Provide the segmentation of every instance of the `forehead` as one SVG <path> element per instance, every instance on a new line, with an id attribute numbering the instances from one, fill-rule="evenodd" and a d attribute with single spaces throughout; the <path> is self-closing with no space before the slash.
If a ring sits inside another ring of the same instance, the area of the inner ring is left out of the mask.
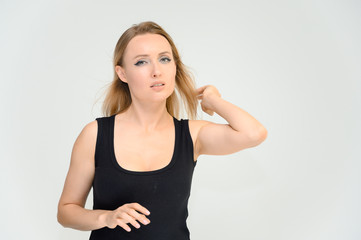
<path id="1" fill-rule="evenodd" d="M 156 54 L 166 51 L 172 52 L 171 47 L 167 39 L 164 37 L 158 34 L 151 34 L 147 33 L 147 34 L 138 35 L 131 39 L 127 46 L 125 51 L 125 55 L 129 57 L 135 56 L 141 54 L 149 54 L 147 55 Z"/>

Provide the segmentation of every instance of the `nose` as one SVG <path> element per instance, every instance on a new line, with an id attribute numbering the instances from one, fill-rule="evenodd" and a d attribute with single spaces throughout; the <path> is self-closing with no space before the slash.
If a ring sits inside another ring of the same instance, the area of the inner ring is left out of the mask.
<path id="1" fill-rule="evenodd" d="M 155 78 L 160 76 L 161 74 L 161 70 L 159 64 L 160 63 L 154 63 L 153 66 L 152 77 Z"/>

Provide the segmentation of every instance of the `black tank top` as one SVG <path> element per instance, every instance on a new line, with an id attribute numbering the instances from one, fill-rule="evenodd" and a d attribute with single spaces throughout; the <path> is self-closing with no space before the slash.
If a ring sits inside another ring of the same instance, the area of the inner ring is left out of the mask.
<path id="1" fill-rule="evenodd" d="M 145 171 L 141 172 L 128 170 L 121 167 L 117 162 L 114 151 L 114 130 L 115 114 L 111 116 L 96 118 L 98 125 L 98 130 L 95 153 L 95 173 L 93 183 L 93 209 L 114 210 L 126 203 L 136 202 L 148 209 L 152 213 L 146 217 L 151 221 L 147 226 L 140 223 L 141 227 L 138 229 L 129 223 L 128 224 L 132 231 L 128 232 L 119 226 L 113 229 L 106 227 L 91 231 L 90 240 L 126 240 L 130 239 L 135 240 L 190 240 L 190 235 L 186 221 L 188 214 L 188 200 L 190 195 L 193 171 L 197 163 L 193 160 L 193 144 L 189 130 L 188 119 L 177 120 L 174 116 L 173 119 L 175 130 L 175 141 L 172 158 L 169 164 L 163 168 L 151 171 Z"/>

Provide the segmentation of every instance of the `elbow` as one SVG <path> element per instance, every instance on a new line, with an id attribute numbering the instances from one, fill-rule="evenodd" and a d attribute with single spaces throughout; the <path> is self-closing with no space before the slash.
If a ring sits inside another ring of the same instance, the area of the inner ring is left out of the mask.
<path id="1" fill-rule="evenodd" d="M 262 142 L 267 138 L 268 132 L 264 127 L 263 127 L 259 134 L 260 138 Z"/>
<path id="2" fill-rule="evenodd" d="M 58 223 L 64 227 L 64 228 L 68 227 L 65 222 L 64 219 L 64 217 L 62 213 L 62 207 L 60 206 L 59 205 L 57 215 L 57 219 Z"/>
<path id="3" fill-rule="evenodd" d="M 58 223 L 64 227 L 65 227 L 63 220 L 59 211 L 58 209 L 57 215 L 57 219 Z"/>
<path id="4" fill-rule="evenodd" d="M 266 130 L 263 126 L 260 130 L 253 134 L 252 134 L 250 138 L 255 142 L 255 145 L 259 145 L 261 143 L 266 139 L 268 134 L 267 130 Z"/>

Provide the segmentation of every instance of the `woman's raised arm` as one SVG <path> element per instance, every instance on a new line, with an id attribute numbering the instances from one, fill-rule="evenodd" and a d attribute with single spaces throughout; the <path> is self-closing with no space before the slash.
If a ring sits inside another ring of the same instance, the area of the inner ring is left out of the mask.
<path id="1" fill-rule="evenodd" d="M 223 124 L 213 123 L 209 121 L 201 120 L 198 121 L 200 125 L 196 143 L 196 150 L 199 155 L 203 154 L 210 155 L 224 155 L 234 153 L 246 148 L 257 146 L 267 138 L 267 131 L 263 125 L 248 113 L 239 107 L 221 98 L 221 95 L 214 85 L 206 85 L 197 89 L 198 97 L 201 101 L 202 110 L 211 116 L 215 112 L 226 120 L 229 124 Z"/>

